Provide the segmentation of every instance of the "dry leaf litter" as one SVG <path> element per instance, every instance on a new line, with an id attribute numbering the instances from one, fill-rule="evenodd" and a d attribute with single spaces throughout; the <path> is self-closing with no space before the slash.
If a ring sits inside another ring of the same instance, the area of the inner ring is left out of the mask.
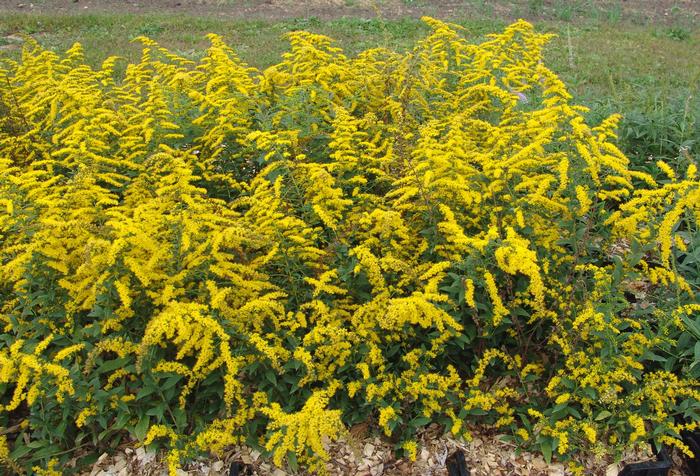
<path id="1" fill-rule="evenodd" d="M 566 465 L 554 462 L 548 465 L 540 454 L 526 452 L 517 452 L 514 445 L 500 441 L 499 435 L 478 435 L 468 442 L 454 439 L 447 435 L 443 435 L 437 425 L 431 425 L 421 434 L 419 451 L 415 462 L 394 456 L 391 443 L 377 437 L 368 436 L 366 425 L 357 425 L 344 440 L 328 445 L 332 460 L 326 465 L 330 475 L 375 476 L 447 476 L 446 458 L 458 449 L 464 452 L 467 464 L 472 476 L 506 476 L 510 475 L 561 476 L 571 474 Z M 189 463 L 182 469 L 178 470 L 178 476 L 226 476 L 233 461 L 241 462 L 253 469 L 251 476 L 299 476 L 308 474 L 304 472 L 277 468 L 258 451 L 245 447 L 235 447 L 221 458 L 200 459 Z M 138 447 L 127 447 L 110 456 L 106 454 L 101 455 L 90 471 L 83 472 L 81 476 L 167 476 L 167 467 L 161 454 Z M 610 464 L 592 459 L 583 462 L 587 475 L 617 476 L 626 463 L 649 460 L 653 458 L 650 452 L 628 453 L 620 464 Z M 674 464 L 669 476 L 683 476 L 682 462 L 678 455 L 673 454 Z"/>

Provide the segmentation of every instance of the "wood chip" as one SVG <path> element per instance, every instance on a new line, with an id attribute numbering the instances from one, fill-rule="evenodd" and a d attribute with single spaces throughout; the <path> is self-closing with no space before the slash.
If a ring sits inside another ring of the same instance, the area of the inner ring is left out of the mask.
<path id="1" fill-rule="evenodd" d="M 610 464 L 606 469 L 605 476 L 617 476 L 619 473 L 619 468 L 617 464 Z"/>

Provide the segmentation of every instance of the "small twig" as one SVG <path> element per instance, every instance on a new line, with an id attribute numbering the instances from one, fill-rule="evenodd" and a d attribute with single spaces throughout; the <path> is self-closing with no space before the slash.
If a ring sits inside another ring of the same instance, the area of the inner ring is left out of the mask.
<path id="1" fill-rule="evenodd" d="M 569 65 L 572 70 L 575 66 L 574 60 L 574 56 L 572 42 L 571 38 L 570 27 L 567 26 L 567 37 L 568 59 Z"/>
<path id="2" fill-rule="evenodd" d="M 82 445 L 62 451 L 51 455 L 53 457 L 65 454 L 71 453 L 86 447 L 91 446 L 91 443 L 84 443 Z"/>
<path id="3" fill-rule="evenodd" d="M 9 89 L 10 95 L 15 104 L 19 115 L 27 130 L 31 130 L 30 126 L 25 115 L 24 114 L 20 105 L 8 76 L 4 75 L 5 79 Z"/>
<path id="4" fill-rule="evenodd" d="M 5 435 L 19 431 L 21 428 L 21 424 L 17 424 L 7 428 L 0 429 L 0 435 Z"/>

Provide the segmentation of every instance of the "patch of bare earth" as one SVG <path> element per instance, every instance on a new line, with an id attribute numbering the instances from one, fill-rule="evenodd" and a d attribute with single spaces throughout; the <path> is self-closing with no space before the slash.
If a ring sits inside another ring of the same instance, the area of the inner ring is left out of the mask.
<path id="1" fill-rule="evenodd" d="M 313 17 L 325 20 L 346 17 L 380 17 L 390 19 L 430 15 L 446 19 L 460 19 L 488 16 L 510 21 L 524 15 L 528 20 L 556 19 L 562 4 L 560 0 L 543 0 L 535 5 L 527 0 L 495 0 L 486 2 L 473 0 L 311 0 L 304 1 L 286 0 L 0 0 L 0 11 L 31 12 L 46 14 L 73 14 L 107 12 L 114 13 L 181 13 L 202 16 L 212 16 L 236 19 L 254 19 L 281 20 L 290 18 Z M 572 1 L 569 5 L 578 5 L 573 20 L 583 19 L 593 16 L 593 11 L 619 10 L 619 19 L 623 21 L 628 19 L 658 24 L 669 24 L 681 21 L 685 24 L 695 25 L 700 19 L 700 0 L 595 0 L 580 7 L 581 2 Z"/>

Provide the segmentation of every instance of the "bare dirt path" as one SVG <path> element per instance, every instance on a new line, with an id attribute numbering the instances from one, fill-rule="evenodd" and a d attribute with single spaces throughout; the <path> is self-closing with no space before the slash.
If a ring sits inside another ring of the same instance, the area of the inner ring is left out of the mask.
<path id="1" fill-rule="evenodd" d="M 234 19 L 254 19 L 281 20 L 291 18 L 315 17 L 323 20 L 346 17 L 372 18 L 378 16 L 389 19 L 430 15 L 448 19 L 483 17 L 497 17 L 507 21 L 523 16 L 529 20 L 546 19 L 576 20 L 599 17 L 606 14 L 620 20 L 641 23 L 672 24 L 681 20 L 685 25 L 697 25 L 700 20 L 700 0 L 572 0 L 568 2 L 553 0 L 312 0 L 305 1 L 281 0 L 0 0 L 0 12 L 29 12 L 45 14 L 123 13 L 164 13 L 222 17 Z"/>

